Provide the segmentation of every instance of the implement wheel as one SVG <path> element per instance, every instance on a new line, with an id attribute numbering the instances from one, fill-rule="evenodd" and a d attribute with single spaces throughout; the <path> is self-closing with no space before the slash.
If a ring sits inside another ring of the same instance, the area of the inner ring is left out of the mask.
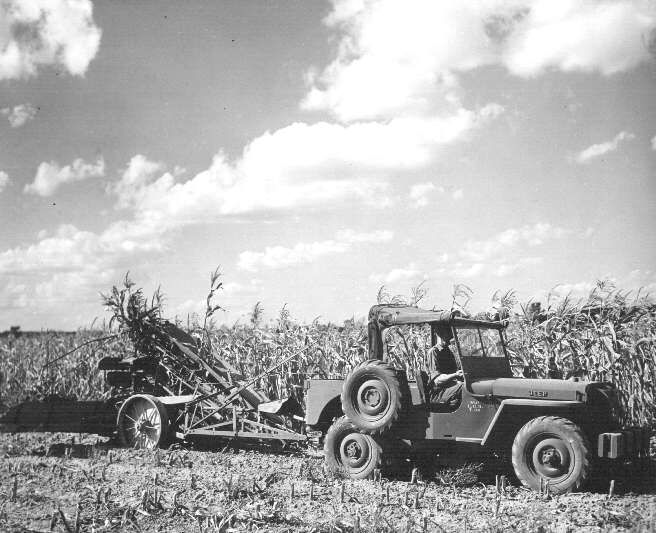
<path id="1" fill-rule="evenodd" d="M 590 469 L 590 447 L 586 438 L 579 427 L 568 419 L 551 416 L 543 416 L 531 420 L 523 426 L 516 436 L 512 448 L 512 463 L 518 479 L 526 486 L 539 491 L 544 479 L 549 484 L 550 493 L 559 494 L 580 489 L 587 480 Z"/>
<path id="2" fill-rule="evenodd" d="M 388 430 L 399 417 L 402 406 L 402 395 L 400 383 L 394 368 L 387 363 L 379 360 L 367 360 L 356 366 L 349 374 L 344 382 L 341 396 L 342 410 L 352 423 L 364 433 L 371 434 L 381 434 Z"/>
<path id="3" fill-rule="evenodd" d="M 165 407 L 155 396 L 138 394 L 130 397 L 120 406 L 117 419 L 117 428 L 119 440 L 123 446 L 140 449 L 153 449 L 157 447 L 163 447 L 167 444 L 169 433 L 169 418 Z"/>
<path id="4" fill-rule="evenodd" d="M 325 461 L 327 469 L 334 474 L 355 479 L 365 479 L 371 477 L 374 471 L 381 464 L 382 450 L 378 442 L 371 436 L 360 433 L 350 420 L 345 417 L 341 417 L 334 422 L 327 432 L 324 443 Z"/>

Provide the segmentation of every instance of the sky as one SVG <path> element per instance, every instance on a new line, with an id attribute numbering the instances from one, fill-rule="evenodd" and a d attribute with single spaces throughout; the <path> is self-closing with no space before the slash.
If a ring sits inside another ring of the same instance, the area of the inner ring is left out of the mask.
<path id="1" fill-rule="evenodd" d="M 407 294 L 421 282 L 428 292 L 423 305 L 449 308 L 454 284 L 464 284 L 473 290 L 472 308 L 486 310 L 495 291 L 515 290 L 520 300 L 543 300 L 550 294 L 582 296 L 604 278 L 627 290 L 656 289 L 656 4 L 653 0 L 277 0 L 171 1 L 8 0 L 0 4 L 0 331 L 16 324 L 25 329 L 76 329 L 106 317 L 100 297 L 127 274 L 148 293 L 160 285 L 165 295 L 165 315 L 183 317 L 204 311 L 211 272 L 219 266 L 224 286 L 217 296 L 219 322 L 242 322 L 258 300 L 270 319 L 285 305 L 296 320 L 342 320 L 366 315 L 382 285 L 389 294 Z"/>

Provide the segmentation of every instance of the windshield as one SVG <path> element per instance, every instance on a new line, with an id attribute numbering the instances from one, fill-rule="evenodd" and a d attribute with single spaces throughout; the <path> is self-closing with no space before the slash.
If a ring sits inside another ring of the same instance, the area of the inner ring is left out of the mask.
<path id="1" fill-rule="evenodd" d="M 454 330 L 461 355 L 467 357 L 485 357 L 506 358 L 502 335 L 500 330 L 471 327 L 472 328 L 458 328 Z"/>

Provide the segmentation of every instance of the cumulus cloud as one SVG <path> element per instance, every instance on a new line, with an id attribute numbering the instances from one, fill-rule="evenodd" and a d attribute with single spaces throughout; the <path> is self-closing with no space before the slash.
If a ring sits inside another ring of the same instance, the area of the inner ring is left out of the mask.
<path id="1" fill-rule="evenodd" d="M 521 244 L 531 247 L 538 246 L 549 240 L 558 239 L 570 234 L 569 230 L 554 226 L 549 223 L 540 222 L 533 225 L 528 225 L 518 228 L 510 228 L 493 236 L 489 239 L 476 241 L 472 240 L 465 242 L 459 252 L 460 257 L 466 260 L 471 261 L 479 262 L 487 260 L 497 255 L 505 253 Z"/>
<path id="2" fill-rule="evenodd" d="M 2 171 L 0 171 L 0 194 L 5 189 L 10 182 L 10 180 L 9 176 L 6 172 Z"/>
<path id="3" fill-rule="evenodd" d="M 97 55 L 102 31 L 95 25 L 93 18 L 93 6 L 90 0 L 5 0 L 0 5 L 0 79 L 19 79 L 35 75 L 39 67 L 48 66 L 61 67 L 73 75 L 84 75 L 91 61 Z"/>
<path id="4" fill-rule="evenodd" d="M 487 273 L 498 277 L 505 277 L 518 271 L 541 263 L 543 258 L 533 256 L 526 256 L 526 249 L 539 246 L 549 241 L 563 238 L 574 232 L 543 222 L 532 225 L 528 225 L 517 228 L 510 228 L 494 235 L 487 239 L 466 241 L 455 253 L 448 255 L 440 262 L 444 264 L 435 270 L 435 274 L 446 274 L 457 280 L 463 280 L 473 278 Z"/>
<path id="5" fill-rule="evenodd" d="M 604 0 L 507 0 L 440 2 L 429 0 L 333 0 L 333 9 L 325 22 L 339 37 L 337 57 L 320 73 L 315 68 L 308 73 L 309 90 L 302 104 L 305 109 L 330 111 L 342 121 L 387 118 L 407 113 L 414 114 L 459 102 L 458 74 L 486 65 L 501 65 L 514 75 L 524 77 L 536 76 L 549 69 L 568 71 L 597 72 L 608 75 L 629 69 L 650 57 L 644 40 L 656 26 L 656 8 L 653 2 Z"/>
<path id="6" fill-rule="evenodd" d="M 380 230 L 372 232 L 356 232 L 352 230 L 345 230 L 337 233 L 334 239 L 308 243 L 300 242 L 292 247 L 278 246 L 267 246 L 263 252 L 245 251 L 239 255 L 238 266 L 242 270 L 255 271 L 264 268 L 277 269 L 305 263 L 311 263 L 324 256 L 344 253 L 351 249 L 357 244 L 376 243 L 390 241 L 393 237 L 393 232 L 385 230 Z"/>
<path id="7" fill-rule="evenodd" d="M 431 182 L 422 182 L 411 185 L 408 194 L 409 206 L 416 209 L 425 207 L 432 203 L 436 202 L 437 198 L 436 197 L 445 193 L 446 189 L 442 186 L 437 186 Z M 454 190 L 449 193 L 450 197 L 454 200 L 461 200 L 464 196 L 464 190 L 460 188 Z"/>
<path id="8" fill-rule="evenodd" d="M 6 116 L 12 128 L 17 128 L 22 126 L 27 122 L 34 118 L 38 110 L 37 108 L 28 103 L 26 104 L 22 104 L 12 107 L 1 108 L 0 113 Z"/>
<path id="9" fill-rule="evenodd" d="M 428 205 L 436 193 L 444 193 L 444 188 L 435 186 L 435 184 L 431 182 L 414 183 L 410 188 L 408 196 L 410 201 L 410 205 L 415 208 L 420 208 Z"/>
<path id="10" fill-rule="evenodd" d="M 107 229 L 99 233 L 82 230 L 70 224 L 61 225 L 52 233 L 44 231 L 40 233 L 36 242 L 29 245 L 19 246 L 0 252 L 0 294 L 9 307 L 14 307 L 18 302 L 35 310 L 53 309 L 62 306 L 67 318 L 72 319 L 70 305 L 81 306 L 85 304 L 96 313 L 99 308 L 98 293 L 146 256 L 164 250 L 164 242 L 156 227 L 145 233 L 144 227 L 120 221 L 110 225 Z M 19 295 L 12 295 L 10 288 L 18 284 L 26 285 Z M 88 316 L 80 316 L 79 321 L 87 320 Z"/>
<path id="11" fill-rule="evenodd" d="M 374 273 L 369 276 L 369 280 L 375 283 L 384 285 L 397 283 L 404 281 L 418 281 L 423 279 L 427 279 L 428 276 L 419 269 L 415 263 L 411 263 L 404 267 L 395 268 L 386 273 Z"/>
<path id="12" fill-rule="evenodd" d="M 51 196 L 62 184 L 80 181 L 92 178 L 104 176 L 105 170 L 105 165 L 104 161 L 101 157 L 94 163 L 88 163 L 79 158 L 72 162 L 72 164 L 61 167 L 55 162 L 42 162 L 39 166 L 33 182 L 24 186 L 24 192 L 41 196 Z"/>
<path id="13" fill-rule="evenodd" d="M 386 123 L 366 122 L 344 125 L 322 122 L 313 124 L 297 123 L 260 136 L 247 145 L 240 157 L 231 162 L 223 153 L 217 154 L 208 169 L 185 181 L 181 177 L 164 171 L 162 165 L 149 161 L 142 155 L 135 155 L 121 179 L 110 188 L 117 195 L 119 207 L 131 207 L 140 217 L 159 218 L 165 223 L 189 223 L 212 220 L 222 216 L 321 205 L 347 201 L 380 203 L 384 200 L 390 179 L 398 172 L 424 168 L 433 161 L 440 147 L 466 137 L 469 132 L 484 124 L 500 110 L 490 111 L 487 107 L 477 112 L 465 110 L 444 118 L 430 117 L 399 118 Z"/>
<path id="14" fill-rule="evenodd" d="M 499 277 L 503 277 L 514 273 L 518 270 L 520 270 L 528 266 L 534 266 L 542 263 L 543 259 L 540 257 L 523 257 L 511 263 L 503 263 L 498 265 L 494 270 L 494 274 Z"/>
<path id="15" fill-rule="evenodd" d="M 262 280 L 256 278 L 252 278 L 247 283 L 233 282 L 235 281 L 224 283 L 223 287 L 223 293 L 228 295 L 245 294 L 254 294 L 261 290 L 262 286 Z"/>
<path id="16" fill-rule="evenodd" d="M 621 131 L 611 140 L 601 143 L 592 145 L 578 153 L 575 158 L 575 161 L 581 164 L 585 164 L 594 159 L 602 156 L 606 154 L 617 150 L 622 142 L 631 140 L 635 138 L 634 134 L 625 131 Z"/>
<path id="17" fill-rule="evenodd" d="M 124 222 L 118 222 L 109 226 L 105 231 L 98 233 L 82 230 L 70 224 L 61 225 L 53 234 L 42 233 L 36 243 L 27 246 L 12 248 L 0 253 L 0 273 L 8 275 L 44 271 L 66 271 L 77 272 L 92 263 L 100 266 L 109 264 L 115 258 L 139 252 L 157 251 L 162 249 L 162 242 L 155 237 L 155 232 L 151 233 L 150 238 L 146 239 L 139 229 Z"/>

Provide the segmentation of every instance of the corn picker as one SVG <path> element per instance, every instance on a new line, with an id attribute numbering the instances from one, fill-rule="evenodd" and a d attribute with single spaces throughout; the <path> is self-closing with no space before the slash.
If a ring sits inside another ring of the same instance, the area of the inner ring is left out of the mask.
<path id="1" fill-rule="evenodd" d="M 215 437 L 236 439 L 288 441 L 303 441 L 307 439 L 302 432 L 302 409 L 298 401 L 291 397 L 272 401 L 261 391 L 255 388 L 255 383 L 299 354 L 292 354 L 264 373 L 249 380 L 216 354 L 201 354 L 193 337 L 167 321 L 161 331 L 159 342 L 150 343 L 151 353 L 133 359 L 105 358 L 99 362 L 99 369 L 106 372 L 107 383 L 113 388 L 117 415 L 116 431 L 121 444 L 132 447 L 152 448 L 164 445 L 175 439 L 189 439 L 195 437 Z"/>

